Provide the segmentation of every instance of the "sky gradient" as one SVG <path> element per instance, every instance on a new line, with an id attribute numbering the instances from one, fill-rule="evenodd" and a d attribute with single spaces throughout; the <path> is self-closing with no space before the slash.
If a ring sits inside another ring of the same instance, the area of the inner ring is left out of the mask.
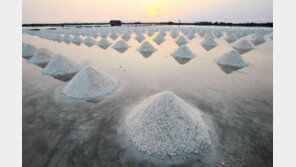
<path id="1" fill-rule="evenodd" d="M 22 23 L 50 23 L 73 22 L 108 22 L 112 19 L 118 19 L 127 22 L 142 21 L 140 22 L 161 21 L 169 21 L 178 22 L 179 18 L 183 22 L 209 21 L 216 22 L 214 21 L 235 22 L 272 22 L 273 18 L 273 0 L 23 0 L 22 15 Z"/>

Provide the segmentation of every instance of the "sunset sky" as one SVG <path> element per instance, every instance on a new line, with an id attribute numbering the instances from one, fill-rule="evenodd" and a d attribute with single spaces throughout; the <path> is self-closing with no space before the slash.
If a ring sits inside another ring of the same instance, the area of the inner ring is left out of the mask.
<path id="1" fill-rule="evenodd" d="M 169 21 L 178 22 L 179 18 L 183 22 L 207 21 L 244 22 L 265 22 L 272 21 L 273 15 L 273 0 L 23 0 L 23 7 L 22 12 L 23 16 L 22 23 L 48 23 L 71 22 L 107 22 L 112 19 L 117 19 L 128 22 L 131 21 L 139 21 L 143 22 L 148 21 Z"/>

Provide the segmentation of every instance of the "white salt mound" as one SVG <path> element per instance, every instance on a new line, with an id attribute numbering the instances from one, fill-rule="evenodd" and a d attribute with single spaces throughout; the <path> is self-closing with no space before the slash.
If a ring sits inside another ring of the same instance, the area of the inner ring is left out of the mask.
<path id="1" fill-rule="evenodd" d="M 71 43 L 72 39 L 69 35 L 65 35 L 63 39 L 66 43 Z"/>
<path id="2" fill-rule="evenodd" d="M 231 34 L 229 35 L 224 39 L 229 43 L 231 43 L 237 40 L 237 37 L 233 34 Z"/>
<path id="3" fill-rule="evenodd" d="M 171 37 L 174 39 L 179 36 L 179 33 L 178 32 L 174 30 L 175 31 L 171 31 Z"/>
<path id="4" fill-rule="evenodd" d="M 201 45 L 207 50 L 209 50 L 217 46 L 217 43 L 213 40 L 215 39 L 210 38 L 206 38 L 202 43 L 201 41 Z"/>
<path id="5" fill-rule="evenodd" d="M 121 37 L 123 40 L 128 41 L 130 41 L 128 40 L 132 37 L 131 36 L 129 33 L 125 32 Z"/>
<path id="6" fill-rule="evenodd" d="M 150 42 L 146 41 L 137 49 L 137 50 L 142 53 L 149 53 L 157 51 L 156 50 L 156 49 Z"/>
<path id="7" fill-rule="evenodd" d="M 88 37 L 82 42 L 88 46 L 91 46 L 95 44 L 97 42 L 93 39 L 94 38 Z"/>
<path id="8" fill-rule="evenodd" d="M 191 153 L 205 153 L 210 149 L 211 141 L 206 127 L 201 116 L 201 112 L 197 109 L 193 108 L 173 93 L 169 91 L 165 91 L 152 96 L 141 102 L 130 111 L 125 119 L 123 127 L 124 131 L 131 140 L 133 144 L 137 149 L 150 155 L 169 156 L 185 156 Z"/>
<path id="9" fill-rule="evenodd" d="M 165 40 L 161 34 L 159 34 L 152 40 L 155 42 L 159 45 L 160 44 L 165 41 Z"/>
<path id="10" fill-rule="evenodd" d="M 182 35 L 180 35 L 175 42 L 180 46 L 188 43 L 188 40 Z"/>
<path id="11" fill-rule="evenodd" d="M 79 71 L 81 67 L 74 62 L 63 56 L 59 54 L 58 54 L 54 56 L 45 68 L 41 71 L 42 73 L 43 74 L 48 75 L 53 77 L 58 78 L 70 75 L 74 75 L 75 74 Z"/>
<path id="12" fill-rule="evenodd" d="M 195 56 L 192 52 L 186 45 L 183 45 L 180 47 L 175 51 L 171 54 L 174 58 L 180 58 L 191 59 L 195 57 Z"/>
<path id="13" fill-rule="evenodd" d="M 81 99 L 90 100 L 94 98 L 100 97 L 115 90 L 118 84 L 118 81 L 114 78 L 103 72 L 100 72 L 89 66 L 85 66 L 80 70 L 64 89 L 63 93 L 68 96 L 77 99 Z"/>
<path id="14" fill-rule="evenodd" d="M 216 63 L 222 66 L 227 66 L 239 68 L 242 68 L 247 66 L 247 64 L 242 57 L 237 51 L 233 50 L 231 51 L 226 53 L 217 59 L 214 60 Z"/>
<path id="15" fill-rule="evenodd" d="M 28 59 L 34 56 L 35 53 L 37 49 L 35 46 L 28 44 L 26 45 L 22 48 L 22 57 L 26 59 Z"/>
<path id="16" fill-rule="evenodd" d="M 83 40 L 79 35 L 77 35 L 75 36 L 74 37 L 72 40 L 72 43 L 77 44 L 79 44 L 83 42 Z"/>
<path id="17" fill-rule="evenodd" d="M 140 43 L 147 38 L 141 34 L 140 34 L 138 35 L 133 39 L 135 39 Z"/>
<path id="18" fill-rule="evenodd" d="M 214 36 L 215 34 L 216 38 L 219 38 L 224 35 L 223 34 L 221 31 L 216 30 L 214 33 Z"/>
<path id="19" fill-rule="evenodd" d="M 263 35 L 259 33 L 255 36 L 251 38 L 253 39 L 249 40 L 255 45 L 259 45 L 265 42 L 266 42 L 266 41 L 263 36 Z"/>
<path id="20" fill-rule="evenodd" d="M 209 33 L 203 38 L 208 39 L 215 39 L 215 36 L 211 33 Z"/>
<path id="21" fill-rule="evenodd" d="M 193 31 L 189 31 L 191 32 L 187 34 L 186 36 L 189 40 L 193 40 L 191 39 L 195 38 L 195 33 Z"/>
<path id="22" fill-rule="evenodd" d="M 33 57 L 28 60 L 28 62 L 32 63 L 33 64 L 40 65 L 38 66 L 44 67 L 49 63 L 51 59 L 54 55 L 54 53 L 47 49 L 43 48 L 39 48 L 36 52 Z"/>
<path id="23" fill-rule="evenodd" d="M 119 41 L 112 46 L 114 49 L 128 49 L 130 46 L 127 44 L 125 44 L 127 43 L 122 40 L 121 40 Z"/>
<path id="24" fill-rule="evenodd" d="M 112 44 L 105 38 L 103 38 L 99 41 L 98 41 L 96 45 L 103 48 L 107 48 Z"/>
<path id="25" fill-rule="evenodd" d="M 237 42 L 233 44 L 233 48 L 241 54 L 242 54 L 254 49 L 253 45 L 247 40 L 245 39 L 241 39 L 243 40 L 237 41 Z"/>
<path id="26" fill-rule="evenodd" d="M 110 38 L 114 40 L 116 40 L 118 37 L 118 35 L 114 32 L 113 31 L 110 35 Z"/>

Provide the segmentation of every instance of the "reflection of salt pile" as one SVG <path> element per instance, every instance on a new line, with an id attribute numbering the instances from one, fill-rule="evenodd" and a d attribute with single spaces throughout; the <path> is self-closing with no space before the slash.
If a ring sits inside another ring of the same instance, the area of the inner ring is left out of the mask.
<path id="1" fill-rule="evenodd" d="M 129 47 L 128 43 L 127 45 L 123 40 L 121 40 L 119 41 L 112 46 L 114 49 L 121 53 L 126 51 Z"/>
<path id="2" fill-rule="evenodd" d="M 34 56 L 35 53 L 37 49 L 35 46 L 28 44 L 26 45 L 22 48 L 22 57 L 26 59 L 28 59 Z"/>
<path id="3" fill-rule="evenodd" d="M 182 35 L 180 35 L 175 42 L 180 46 L 188 43 L 188 40 Z"/>
<path id="4" fill-rule="evenodd" d="M 216 47 L 217 45 L 217 43 L 211 38 L 207 38 L 202 42 L 201 43 L 201 44 L 207 51 L 212 49 Z"/>
<path id="5" fill-rule="evenodd" d="M 103 38 L 99 41 L 98 41 L 96 45 L 102 48 L 103 49 L 107 49 L 111 44 L 106 38 Z"/>
<path id="6" fill-rule="evenodd" d="M 87 37 L 83 42 L 84 44 L 90 47 L 91 46 L 95 44 L 97 42 L 95 40 L 90 37 Z"/>
<path id="7" fill-rule="evenodd" d="M 252 38 L 250 41 L 256 46 L 257 46 L 265 42 L 266 42 L 266 41 L 263 36 L 263 35 L 259 33 L 257 34 L 253 37 Z"/>
<path id="8" fill-rule="evenodd" d="M 63 56 L 59 54 L 56 54 L 51 60 L 46 67 L 42 70 L 42 74 L 48 75 L 61 80 L 64 81 L 66 81 L 70 79 L 80 70 L 80 66 L 78 65 L 74 62 Z"/>
<path id="9" fill-rule="evenodd" d="M 173 93 L 169 91 L 165 91 L 152 96 L 145 100 L 144 100 L 134 107 L 126 117 L 122 128 L 137 149 L 150 155 L 154 155 L 163 157 L 178 156 L 186 156 L 191 153 L 205 154 L 210 150 L 211 144 L 211 140 L 207 131 L 207 128 L 201 116 L 201 112 L 197 109 L 193 108 Z"/>
<path id="10" fill-rule="evenodd" d="M 233 48 L 241 54 L 243 54 L 250 51 L 251 50 L 255 49 L 254 48 L 251 43 L 247 40 L 245 39 L 241 39 L 243 40 L 237 41 L 237 42 L 233 44 Z"/>
<path id="11" fill-rule="evenodd" d="M 118 35 L 114 32 L 112 32 L 109 37 L 114 40 L 116 40 L 118 37 Z"/>
<path id="12" fill-rule="evenodd" d="M 72 39 L 72 43 L 77 44 L 75 45 L 80 45 L 83 41 L 83 39 L 78 35 L 74 36 L 74 38 Z"/>
<path id="13" fill-rule="evenodd" d="M 146 36 L 144 36 L 141 34 L 138 35 L 134 38 L 140 43 L 147 38 L 144 37 Z"/>
<path id="14" fill-rule="evenodd" d="M 195 57 L 195 56 L 192 52 L 186 45 L 183 45 L 180 47 L 175 51 L 171 54 L 179 64 L 184 64 L 191 60 L 191 59 Z"/>
<path id="15" fill-rule="evenodd" d="M 231 43 L 237 40 L 237 37 L 233 34 L 232 33 L 225 38 L 224 39 L 229 43 Z"/>
<path id="16" fill-rule="evenodd" d="M 43 68 L 49 63 L 51 59 L 54 55 L 55 54 L 50 51 L 50 50 L 43 48 L 39 48 L 31 59 L 28 60 L 28 62 L 39 66 Z"/>
<path id="17" fill-rule="evenodd" d="M 192 31 L 191 31 L 185 36 L 190 40 L 193 40 L 191 39 L 195 38 L 195 33 Z"/>
<path id="18" fill-rule="evenodd" d="M 238 68 L 242 68 L 246 66 L 247 66 L 247 64 L 242 57 L 237 51 L 233 50 L 233 51 L 228 52 L 217 59 L 215 59 L 215 61 L 218 65 Z"/>
<path id="19" fill-rule="evenodd" d="M 77 99 L 81 99 L 90 100 L 94 98 L 100 97 L 109 93 L 115 90 L 118 84 L 118 81 L 114 78 L 103 72 L 99 72 L 93 68 L 89 66 L 84 66 L 76 75 L 63 90 L 63 93 L 68 96 Z"/>
<path id="20" fill-rule="evenodd" d="M 161 34 L 159 34 L 152 40 L 155 42 L 159 45 L 163 42 L 165 41 L 165 40 Z"/>

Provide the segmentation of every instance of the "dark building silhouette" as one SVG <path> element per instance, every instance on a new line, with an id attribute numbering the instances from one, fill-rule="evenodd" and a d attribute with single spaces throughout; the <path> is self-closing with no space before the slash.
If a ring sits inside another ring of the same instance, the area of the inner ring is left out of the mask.
<path id="1" fill-rule="evenodd" d="M 111 26 L 121 26 L 122 22 L 119 20 L 111 20 L 110 22 Z"/>

